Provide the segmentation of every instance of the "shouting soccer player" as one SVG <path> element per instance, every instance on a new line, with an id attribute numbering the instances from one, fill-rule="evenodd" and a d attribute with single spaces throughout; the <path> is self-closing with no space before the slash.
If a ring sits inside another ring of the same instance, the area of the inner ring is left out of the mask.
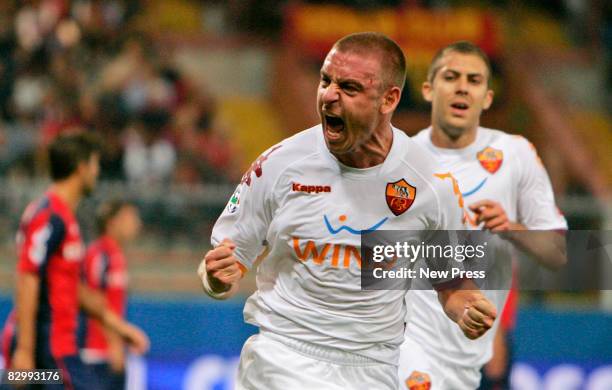
<path id="1" fill-rule="evenodd" d="M 390 123 L 405 81 L 405 57 L 397 44 L 382 34 L 358 33 L 340 39 L 330 50 L 321 68 L 317 104 L 321 124 L 301 132 L 268 149 L 247 171 L 213 230 L 212 241 L 214 248 L 207 253 L 198 270 L 205 290 L 211 296 L 221 298 L 234 294 L 243 273 L 252 268 L 258 257 L 257 290 L 246 302 L 244 313 L 246 321 L 259 327 L 261 332 L 247 340 L 242 350 L 236 387 L 240 389 L 380 389 L 397 389 L 398 346 L 402 343 L 405 313 L 404 291 L 385 290 L 365 291 L 361 289 L 360 266 L 361 232 L 382 229 L 421 232 L 439 229 L 462 229 L 463 212 L 449 182 L 434 177 L 435 169 L 426 152 Z M 495 319 L 495 310 L 478 290 L 466 290 L 456 286 L 438 290 L 438 296 L 446 313 L 468 337 L 475 338 L 485 333 Z"/>
<path id="2" fill-rule="evenodd" d="M 490 107 L 494 92 L 490 89 L 491 69 L 488 57 L 480 48 L 468 42 L 463 41 L 447 46 L 438 52 L 430 66 L 427 79 L 422 88 L 424 98 L 431 103 L 431 127 L 422 131 L 413 138 L 415 142 L 430 151 L 438 162 L 457 179 L 468 209 L 465 214 L 471 229 L 487 229 L 530 253 L 542 264 L 553 269 L 561 266 L 566 262 L 564 237 L 555 230 L 567 230 L 566 221 L 557 209 L 549 178 L 533 147 L 526 139 L 499 131 L 480 127 L 479 122 L 482 112 Z M 467 340 L 446 317 L 437 303 L 437 296 L 431 292 L 412 289 L 406 296 L 410 308 L 400 360 L 400 387 L 406 389 L 419 385 L 435 390 L 444 389 L 476 389 L 479 385 L 481 367 L 492 357 L 493 331 L 476 340 Z M 501 286 L 491 286 L 492 291 L 485 291 L 485 295 L 494 302 L 498 313 L 502 310 L 508 291 Z M 497 262 L 511 264 L 511 247 L 502 245 L 495 253 Z M 536 234 L 524 234 L 526 229 L 543 231 Z M 494 331 L 500 322 L 495 320 Z"/>
<path id="3" fill-rule="evenodd" d="M 24 212 L 17 238 L 18 256 L 15 312 L 9 316 L 3 336 L 3 347 L 8 370 L 46 369 L 61 369 L 63 376 L 63 389 L 100 389 L 99 384 L 89 368 L 80 360 L 77 342 L 77 330 L 79 306 L 134 346 L 136 351 L 143 352 L 148 348 L 148 339 L 140 329 L 124 321 L 105 306 L 99 296 L 80 282 L 81 266 L 85 252 L 75 212 L 80 200 L 95 188 L 99 171 L 99 149 L 96 141 L 87 133 L 59 136 L 49 147 L 49 161 L 52 184 L 43 196 L 29 205 Z"/>

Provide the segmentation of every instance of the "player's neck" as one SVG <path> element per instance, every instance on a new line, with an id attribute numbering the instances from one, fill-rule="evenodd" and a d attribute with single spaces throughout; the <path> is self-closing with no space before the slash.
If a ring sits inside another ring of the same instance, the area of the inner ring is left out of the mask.
<path id="1" fill-rule="evenodd" d="M 350 167 L 361 169 L 373 167 L 382 164 L 385 160 L 390 151 L 393 141 L 393 132 L 390 124 L 387 124 L 388 127 L 384 130 L 375 132 L 370 140 L 361 145 L 357 150 L 347 153 L 339 155 L 335 155 L 338 160 L 343 164 Z"/>
<path id="2" fill-rule="evenodd" d="M 106 233 L 105 236 L 109 239 L 115 243 L 115 245 L 120 246 L 124 245 L 127 240 L 126 239 L 126 238 L 115 229 L 111 228 L 109 228 Z"/>
<path id="3" fill-rule="evenodd" d="M 54 182 L 51 186 L 50 190 L 65 202 L 69 206 L 71 210 L 75 211 L 83 195 L 81 186 L 77 178 L 72 177 L 61 181 Z"/>
<path id="4" fill-rule="evenodd" d="M 432 124 L 431 141 L 433 145 L 440 148 L 453 149 L 462 149 L 472 144 L 476 139 L 477 131 L 477 127 L 464 131 L 456 136 L 451 135 L 450 132 L 445 131 L 440 127 Z"/>

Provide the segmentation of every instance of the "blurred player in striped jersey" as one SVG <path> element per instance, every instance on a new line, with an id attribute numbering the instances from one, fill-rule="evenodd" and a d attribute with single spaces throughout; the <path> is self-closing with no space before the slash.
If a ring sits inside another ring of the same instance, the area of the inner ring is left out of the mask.
<path id="1" fill-rule="evenodd" d="M 236 389 L 298 390 L 397 389 L 398 348 L 402 341 L 405 315 L 404 290 L 361 290 L 361 232 L 381 229 L 406 231 L 406 239 L 426 240 L 427 230 L 462 229 L 463 212 L 449 182 L 434 176 L 435 169 L 426 152 L 390 123 L 405 81 L 405 57 L 397 44 L 382 34 L 358 33 L 342 38 L 332 48 L 322 65 L 317 101 L 321 124 L 299 133 L 268 149 L 247 171 L 213 230 L 212 239 L 213 249 L 207 253 L 198 270 L 205 291 L 213 297 L 224 298 L 236 292 L 242 274 L 253 267 L 258 256 L 257 290 L 246 302 L 244 313 L 246 321 L 259 327 L 260 333 L 248 339 L 242 350 Z M 441 286 L 447 280 L 434 280 L 443 308 L 467 336 L 475 338 L 486 332 L 496 315 L 491 303 L 477 290 L 461 290 L 459 285 Z M 471 281 L 457 281 L 473 288 Z"/>
<path id="2" fill-rule="evenodd" d="M 96 224 L 101 236 L 88 247 L 83 269 L 85 281 L 90 288 L 104 295 L 106 306 L 121 318 L 125 317 L 127 280 L 128 281 L 127 266 L 122 246 L 134 239 L 139 233 L 141 226 L 140 216 L 136 207 L 125 200 L 117 199 L 102 203 L 97 211 Z M 79 332 L 81 347 L 80 355 L 86 364 L 90 365 L 106 389 L 117 390 L 125 388 L 125 346 L 123 341 L 116 333 L 107 331 L 97 320 L 83 316 Z"/>
<path id="3" fill-rule="evenodd" d="M 93 191 L 96 185 L 99 171 L 99 145 L 89 134 L 82 133 L 73 135 L 62 135 L 52 142 L 49 148 L 49 161 L 52 184 L 42 197 L 31 203 L 24 212 L 17 237 L 17 251 L 18 255 L 15 309 L 7 321 L 3 335 L 3 351 L 8 369 L 15 370 L 40 369 L 61 369 L 63 376 L 63 385 L 54 385 L 49 388 L 81 389 L 96 390 L 100 388 L 96 377 L 80 358 L 77 343 L 77 332 L 79 305 L 89 314 L 97 318 L 142 353 L 148 348 L 148 340 L 142 331 L 105 308 L 102 298 L 80 282 L 81 266 L 85 252 L 75 211 L 81 199 Z M 46 388 L 39 385 L 33 385 L 28 388 Z"/>
<path id="4" fill-rule="evenodd" d="M 466 217 L 471 229 L 485 229 L 498 235 L 495 256 L 496 263 L 505 264 L 508 269 L 507 275 L 511 275 L 512 253 L 511 243 L 528 252 L 540 263 L 552 269 L 558 268 L 566 262 L 564 236 L 559 232 L 567 229 L 566 221 L 557 209 L 549 178 L 533 147 L 526 139 L 479 126 L 481 113 L 490 107 L 493 100 L 493 92 L 490 88 L 491 70 L 489 59 L 481 49 L 471 43 L 462 41 L 448 46 L 437 53 L 430 66 L 427 79 L 422 88 L 424 98 L 432 104 L 431 127 L 422 131 L 412 139 L 431 153 L 437 161 L 456 178 L 467 206 Z M 410 315 L 407 319 L 405 334 L 406 339 L 401 348 L 400 369 L 400 388 L 423 388 L 410 386 L 428 386 L 432 389 L 476 389 L 480 382 L 480 368 L 491 358 L 494 332 L 489 332 L 477 340 L 467 340 L 446 317 L 437 303 L 437 297 L 429 291 L 412 290 L 406 295 Z M 509 290 L 498 283 L 490 286 L 491 291 L 484 291 L 486 296 L 494 302 L 499 314 L 502 310 Z M 541 230 L 536 234 L 520 233 L 526 230 Z M 496 321 L 494 327 L 496 332 L 500 321 Z"/>

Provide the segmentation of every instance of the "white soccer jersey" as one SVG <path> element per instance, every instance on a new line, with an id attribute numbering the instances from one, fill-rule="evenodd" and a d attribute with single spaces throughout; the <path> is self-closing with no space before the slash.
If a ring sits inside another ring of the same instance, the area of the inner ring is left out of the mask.
<path id="1" fill-rule="evenodd" d="M 405 308 L 404 301 L 405 291 L 361 291 L 360 231 L 391 230 L 458 230 L 463 228 L 462 213 L 450 181 L 434 177 L 434 166 L 428 154 L 401 131 L 393 128 L 393 144 L 383 164 L 365 169 L 358 169 L 344 166 L 328 151 L 320 125 L 299 133 L 268 149 L 248 170 L 213 229 L 212 244 L 217 245 L 225 238 L 231 238 L 236 244 L 235 255 L 248 270 L 267 245 L 268 252 L 257 268 L 257 290 L 246 302 L 244 311 L 245 321 L 272 333 L 323 346 L 337 348 L 390 364 L 397 364 L 399 346 L 403 338 Z"/>
<path id="2" fill-rule="evenodd" d="M 474 222 L 476 217 L 466 207 L 477 201 L 487 199 L 500 202 L 510 220 L 519 222 L 531 230 L 548 230 L 567 229 L 566 221 L 556 206 L 549 178 L 533 147 L 525 138 L 495 130 L 480 127 L 477 131 L 476 141 L 462 149 L 438 148 L 431 143 L 431 127 L 420 132 L 412 140 L 432 153 L 442 170 L 448 170 L 457 180 L 465 203 L 468 223 L 472 229 L 481 229 Z M 419 344 L 427 354 L 449 366 L 464 368 L 471 367 L 477 384 L 480 368 L 492 357 L 492 343 L 499 321 L 495 322 L 494 328 L 477 340 L 468 340 L 445 315 L 439 306 L 436 295 L 433 291 L 413 290 L 406 294 L 410 312 L 405 333 L 406 337 Z M 509 244 L 499 239 L 493 257 L 497 263 L 511 265 L 512 250 Z M 506 290 L 483 291 L 495 305 L 500 316 L 508 294 Z M 500 283 L 491 287 L 499 289 Z"/>

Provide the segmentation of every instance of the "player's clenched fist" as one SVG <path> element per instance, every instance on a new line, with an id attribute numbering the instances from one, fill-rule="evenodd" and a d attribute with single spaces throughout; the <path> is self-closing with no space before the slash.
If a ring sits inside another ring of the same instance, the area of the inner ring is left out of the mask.
<path id="1" fill-rule="evenodd" d="M 494 321 L 496 317 L 496 307 L 479 291 L 467 290 L 469 291 L 461 291 L 457 293 L 465 293 L 466 297 L 465 301 L 466 301 L 463 313 L 457 323 L 463 332 L 465 336 L 471 339 L 477 339 L 493 326 Z"/>
<path id="2" fill-rule="evenodd" d="M 444 290 L 438 292 L 439 299 L 447 316 L 455 322 L 456 322 L 466 337 L 471 339 L 475 339 L 483 335 L 486 331 L 492 327 L 497 314 L 495 306 L 488 300 L 470 279 L 461 281 L 460 288 Z"/>
<path id="3" fill-rule="evenodd" d="M 209 295 L 217 298 L 221 297 L 214 295 L 228 292 L 242 277 L 242 271 L 240 268 L 238 260 L 234 255 L 235 245 L 230 239 L 224 239 L 217 247 L 207 252 L 198 269 L 198 274 L 202 281 L 204 288 Z"/>

